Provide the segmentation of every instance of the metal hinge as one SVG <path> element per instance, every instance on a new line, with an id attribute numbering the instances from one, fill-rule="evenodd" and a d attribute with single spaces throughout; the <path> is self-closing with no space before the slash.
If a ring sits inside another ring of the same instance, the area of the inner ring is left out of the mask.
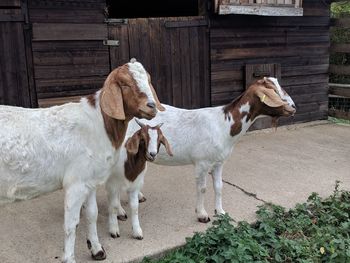
<path id="1" fill-rule="evenodd" d="M 109 19 L 105 19 L 104 22 L 110 24 L 128 24 L 128 19 L 122 19 L 108 18 Z"/>
<path id="2" fill-rule="evenodd" d="M 112 46 L 119 46 L 120 44 L 119 40 L 103 40 L 103 45 Z"/>

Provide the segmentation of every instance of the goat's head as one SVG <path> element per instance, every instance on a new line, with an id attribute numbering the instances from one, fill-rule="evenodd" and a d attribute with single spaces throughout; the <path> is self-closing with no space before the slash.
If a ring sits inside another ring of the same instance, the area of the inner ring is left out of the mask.
<path id="1" fill-rule="evenodd" d="M 255 97 L 257 97 L 259 101 L 258 104 L 257 109 L 261 115 L 267 115 L 272 117 L 291 116 L 296 112 L 295 104 L 290 96 L 286 92 L 279 84 L 276 78 L 269 77 L 259 80 L 248 88 L 247 92 L 253 92 Z"/>
<path id="2" fill-rule="evenodd" d="M 112 71 L 107 78 L 104 84 L 101 94 L 101 108 L 105 114 L 115 119 L 121 120 L 130 119 L 134 117 L 151 119 L 156 116 L 157 110 L 163 111 L 164 107 L 160 104 L 155 91 L 151 83 L 150 75 L 145 70 L 141 63 L 137 62 L 136 59 L 131 59 L 130 62 L 123 65 Z"/>
<path id="3" fill-rule="evenodd" d="M 160 128 L 162 124 L 152 127 L 148 125 L 142 124 L 139 120 L 135 119 L 138 125 L 142 128 L 135 132 L 133 136 L 128 139 L 125 146 L 129 154 L 135 155 L 139 152 L 142 156 L 143 154 L 147 161 L 154 161 L 159 151 L 161 144 L 163 144 L 165 148 L 168 155 L 173 156 L 170 146 L 167 140 L 163 134 Z"/>

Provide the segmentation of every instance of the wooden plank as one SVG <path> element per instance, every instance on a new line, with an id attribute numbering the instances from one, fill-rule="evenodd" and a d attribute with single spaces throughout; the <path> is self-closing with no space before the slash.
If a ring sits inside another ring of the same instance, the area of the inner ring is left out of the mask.
<path id="1" fill-rule="evenodd" d="M 59 23 L 61 24 L 55 23 L 33 23 L 33 41 L 63 40 L 102 40 L 107 39 L 108 33 L 107 29 L 107 25 L 103 24 L 79 24 Z"/>
<path id="2" fill-rule="evenodd" d="M 10 8 L 16 7 L 20 8 L 21 6 L 21 0 L 1 0 L 0 2 L 0 6 L 1 8 L 8 7 L 12 7 Z"/>
<path id="3" fill-rule="evenodd" d="M 345 119 L 350 120 L 350 112 L 347 112 L 335 109 L 329 109 L 329 116 L 338 118 L 343 119 Z"/>
<path id="4" fill-rule="evenodd" d="M 170 45 L 171 55 L 171 78 L 173 97 L 172 105 L 179 107 L 183 106 L 182 105 L 182 95 L 181 84 L 179 80 L 181 80 L 181 74 L 180 53 L 179 32 L 180 29 L 174 28 L 173 28 L 171 33 L 170 34 L 170 41 L 171 47 Z"/>
<path id="5" fill-rule="evenodd" d="M 191 54 L 190 45 L 189 32 L 188 28 L 180 28 L 179 31 L 180 53 L 181 54 L 180 59 L 181 82 L 182 100 L 182 107 L 187 108 L 191 108 L 196 105 L 191 105 L 191 98 L 194 97 L 200 97 L 201 94 L 199 94 L 197 89 L 197 92 L 194 93 L 190 92 L 195 90 L 191 90 L 191 83 L 190 79 L 191 73 L 190 62 L 191 64 L 190 58 Z"/>
<path id="6" fill-rule="evenodd" d="M 128 62 L 130 60 L 129 49 L 129 43 L 128 26 L 126 25 L 109 25 L 108 28 L 109 35 L 108 39 L 119 40 L 119 46 L 110 46 L 109 51 L 110 53 L 111 69 L 113 69 L 123 64 Z"/>
<path id="7" fill-rule="evenodd" d="M 86 24 L 95 23 L 103 23 L 105 18 L 104 12 L 103 8 L 97 9 L 90 9 L 68 8 L 30 8 L 29 11 L 30 19 L 32 23 L 82 23 Z"/>
<path id="8" fill-rule="evenodd" d="M 197 91 L 201 89 L 199 78 L 200 80 L 201 75 L 199 69 L 199 57 L 202 55 L 199 49 L 199 45 L 198 28 L 193 27 L 189 28 L 190 40 L 190 48 L 191 52 L 190 55 L 190 59 L 191 75 L 190 73 L 191 81 L 190 85 L 191 91 L 191 102 L 192 108 L 196 108 L 200 106 L 201 104 L 201 98 L 198 96 L 194 96 L 199 92 Z"/>
<path id="9" fill-rule="evenodd" d="M 350 66 L 346 65 L 330 65 L 329 70 L 329 72 L 334 74 L 341 75 L 350 75 Z"/>
<path id="10" fill-rule="evenodd" d="M 61 105 L 70 102 L 79 102 L 83 96 L 72 96 L 68 97 L 50 98 L 43 99 L 39 99 L 38 103 L 40 108 L 45 108 L 53 106 Z"/>
<path id="11" fill-rule="evenodd" d="M 346 44 L 340 44 L 332 43 L 330 50 L 333 53 L 339 52 L 340 53 L 350 53 L 350 43 Z"/>
<path id="12" fill-rule="evenodd" d="M 329 94 L 345 97 L 349 97 L 350 99 L 350 84 L 338 84 L 330 83 L 329 86 Z"/>
<path id="13" fill-rule="evenodd" d="M 106 5 L 106 4 L 105 0 L 83 0 L 85 1 L 79 0 L 53 0 L 55 1 L 49 0 L 30 0 L 29 3 L 29 7 L 32 8 L 47 8 L 58 9 L 56 8 L 65 9 L 72 9 L 76 8 L 83 9 L 83 8 L 90 9 L 103 9 Z"/>
<path id="14" fill-rule="evenodd" d="M 346 28 L 350 28 L 350 18 L 340 18 L 332 20 L 332 25 L 338 27 Z"/>
<path id="15" fill-rule="evenodd" d="M 195 27 L 204 26 L 208 26 L 208 22 L 207 20 L 203 18 L 203 19 L 194 20 L 188 19 L 181 21 L 166 21 L 165 23 L 165 27 L 167 28 L 171 28 L 188 27 Z"/>
<path id="16" fill-rule="evenodd" d="M 99 76 L 103 76 L 107 75 L 110 71 L 109 63 L 106 64 L 96 65 L 91 65 L 89 66 L 85 64 L 77 65 L 78 64 L 60 65 L 55 65 L 43 66 L 35 65 L 35 79 L 56 79 L 63 78 L 78 77 Z"/>
<path id="17" fill-rule="evenodd" d="M 23 22 L 25 19 L 23 14 L 0 14 L 0 22 Z"/>
<path id="18" fill-rule="evenodd" d="M 315 55 L 328 55 L 329 51 L 328 43 L 323 45 L 322 44 L 318 45 L 319 44 L 302 45 L 300 46 L 296 45 L 284 47 L 273 47 L 251 48 L 239 48 L 217 49 L 211 49 L 211 58 L 214 60 L 223 60 L 238 59 L 257 58 L 262 57 L 266 58 L 271 57 L 279 57 L 296 56 L 294 55 L 302 56 L 306 56 L 311 54 Z"/>
<path id="19" fill-rule="evenodd" d="M 278 7 L 274 6 L 274 7 L 260 5 L 260 6 L 235 5 L 234 5 L 220 5 L 219 8 L 219 14 L 221 15 L 236 14 L 251 15 L 268 16 L 303 16 L 303 9 L 301 8 L 289 7 Z"/>

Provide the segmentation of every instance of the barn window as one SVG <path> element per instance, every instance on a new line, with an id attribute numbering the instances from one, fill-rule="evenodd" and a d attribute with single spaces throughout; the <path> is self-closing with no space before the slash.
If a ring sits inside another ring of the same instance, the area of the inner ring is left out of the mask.
<path id="1" fill-rule="evenodd" d="M 215 12 L 220 15 L 235 14 L 261 15 L 262 16 L 303 16 L 302 0 L 215 0 Z"/>
<path id="2" fill-rule="evenodd" d="M 159 17 L 166 17 L 189 16 L 195 16 L 200 15 L 200 8 L 199 3 L 202 3 L 202 0 L 172 0 L 164 2 L 163 0 L 154 0 L 150 1 L 140 0 L 120 0 L 116 1 L 112 0 L 107 0 L 108 12 L 108 18 L 136 18 Z"/>

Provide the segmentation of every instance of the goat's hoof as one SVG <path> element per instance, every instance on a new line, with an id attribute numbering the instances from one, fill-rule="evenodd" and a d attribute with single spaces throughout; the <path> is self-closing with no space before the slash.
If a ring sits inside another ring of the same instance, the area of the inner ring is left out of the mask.
<path id="1" fill-rule="evenodd" d="M 115 239 L 115 238 L 119 238 L 120 236 L 117 232 L 116 234 L 110 233 L 110 236 Z"/>
<path id="2" fill-rule="evenodd" d="M 219 213 L 217 209 L 215 209 L 215 213 L 216 215 L 219 214 L 220 216 L 220 214 L 224 215 L 226 212 L 223 210 L 219 210 Z"/>
<path id="3" fill-rule="evenodd" d="M 100 247 L 103 249 L 101 250 L 94 255 L 95 254 L 92 254 L 92 258 L 95 260 L 99 261 L 107 259 L 106 258 L 106 253 L 103 247 Z"/>
<path id="4" fill-rule="evenodd" d="M 127 219 L 127 215 L 126 214 L 124 215 L 119 215 L 117 216 L 118 220 L 122 221 L 126 221 Z"/>
<path id="5" fill-rule="evenodd" d="M 142 203 L 146 201 L 147 200 L 143 195 L 143 197 L 139 199 L 139 203 Z"/>
<path id="6" fill-rule="evenodd" d="M 206 218 L 198 218 L 198 221 L 201 223 L 206 223 L 210 222 L 210 218 L 208 217 L 204 217 Z"/>
<path id="7" fill-rule="evenodd" d="M 87 246 L 90 251 L 92 247 L 91 241 L 89 240 L 87 240 Z"/>
<path id="8" fill-rule="evenodd" d="M 142 240 L 143 238 L 143 236 L 135 236 L 134 238 L 138 240 Z"/>

